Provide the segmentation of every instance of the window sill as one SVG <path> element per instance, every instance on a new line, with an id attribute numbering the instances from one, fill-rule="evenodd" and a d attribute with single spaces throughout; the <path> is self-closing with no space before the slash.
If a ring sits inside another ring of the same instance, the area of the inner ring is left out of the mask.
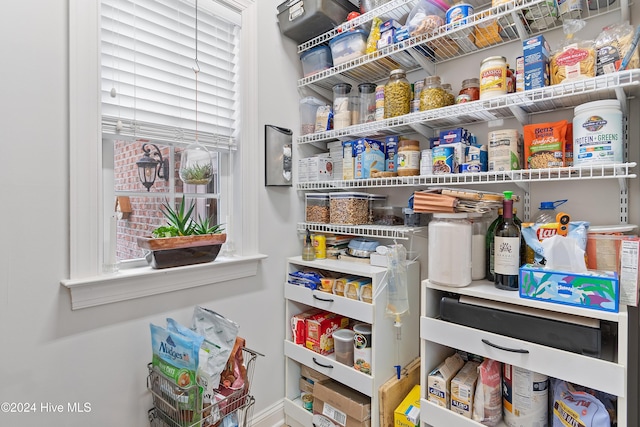
<path id="1" fill-rule="evenodd" d="M 257 255 L 225 258 L 221 256 L 211 263 L 163 269 L 154 269 L 147 267 L 123 270 L 113 274 L 73 280 L 62 280 L 61 284 L 70 290 L 71 300 L 73 310 L 91 307 L 185 289 L 257 275 L 258 262 L 268 256 L 261 254 Z"/>

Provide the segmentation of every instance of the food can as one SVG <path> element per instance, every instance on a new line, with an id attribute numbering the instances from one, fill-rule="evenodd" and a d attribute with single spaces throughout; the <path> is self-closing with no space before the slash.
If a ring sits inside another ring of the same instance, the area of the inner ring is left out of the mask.
<path id="1" fill-rule="evenodd" d="M 508 171 L 521 169 L 522 147 L 520 135 L 518 129 L 503 129 L 489 132 L 488 137 L 488 171 Z"/>
<path id="2" fill-rule="evenodd" d="M 624 146 L 623 117 L 619 101 L 612 99 L 585 103 L 575 107 L 573 123 L 573 162 L 574 166 L 603 164 L 622 163 L 624 158 Z"/>
<path id="3" fill-rule="evenodd" d="M 446 16 L 446 22 L 448 31 L 455 31 L 460 27 L 466 25 L 468 22 L 467 18 L 473 14 L 474 10 L 472 5 L 465 3 L 459 3 L 447 9 Z M 449 37 L 453 39 L 467 38 L 471 33 L 473 28 L 468 28 L 463 31 L 459 31 Z"/>
<path id="4" fill-rule="evenodd" d="M 315 251 L 316 259 L 326 259 L 326 236 L 321 234 L 316 234 L 312 236 L 313 242 L 313 246 Z"/>
<path id="5" fill-rule="evenodd" d="M 414 93 L 413 99 L 419 101 L 420 99 L 420 94 L 424 86 L 424 79 L 421 79 L 413 83 L 413 95 Z"/>
<path id="6" fill-rule="evenodd" d="M 441 146 L 434 147 L 432 151 L 432 158 L 433 162 L 432 171 L 433 174 L 444 174 L 455 173 L 457 166 L 455 156 L 455 148 L 451 146 L 443 145 L 439 145 Z"/>
<path id="7" fill-rule="evenodd" d="M 473 101 L 472 100 L 471 96 L 466 94 L 462 94 L 457 96 L 456 95 L 455 103 L 458 104 L 469 102 Z"/>
<path id="8" fill-rule="evenodd" d="M 365 324 L 358 324 L 353 327 L 354 333 L 354 368 L 362 373 L 370 375 L 372 374 L 372 330 L 371 325 Z"/>
<path id="9" fill-rule="evenodd" d="M 549 379 L 547 376 L 515 366 L 504 363 L 503 368 L 502 385 L 503 395 L 503 411 L 505 424 L 509 426 L 547 426 L 548 405 Z"/>
<path id="10" fill-rule="evenodd" d="M 485 59 L 481 62 L 480 73 L 480 99 L 487 99 L 507 94 L 507 67 L 506 58 L 502 56 L 493 56 Z"/>
<path id="11" fill-rule="evenodd" d="M 525 74 L 524 69 L 524 56 L 520 56 L 516 58 L 515 81 L 515 88 L 516 92 L 521 92 L 525 90 L 524 75 Z"/>
<path id="12" fill-rule="evenodd" d="M 410 112 L 412 113 L 420 111 L 420 101 L 419 99 L 415 100 L 415 99 L 411 101 L 410 108 Z"/>

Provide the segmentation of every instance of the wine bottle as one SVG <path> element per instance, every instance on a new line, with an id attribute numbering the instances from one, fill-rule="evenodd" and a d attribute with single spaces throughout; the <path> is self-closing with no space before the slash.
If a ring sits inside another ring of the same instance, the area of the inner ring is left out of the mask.
<path id="1" fill-rule="evenodd" d="M 518 284 L 520 261 L 520 256 L 521 232 L 519 227 L 515 224 L 513 216 L 513 203 L 511 191 L 505 191 L 503 203 L 503 216 L 502 220 L 496 227 L 494 231 L 494 284 L 498 289 L 511 290 L 518 290 Z"/>
<path id="2" fill-rule="evenodd" d="M 485 259 L 486 265 L 486 280 L 493 282 L 494 280 L 494 247 L 493 243 L 495 230 L 497 226 L 502 220 L 502 207 L 498 211 L 498 215 L 496 219 L 490 224 L 487 230 L 486 239 L 486 255 Z"/>

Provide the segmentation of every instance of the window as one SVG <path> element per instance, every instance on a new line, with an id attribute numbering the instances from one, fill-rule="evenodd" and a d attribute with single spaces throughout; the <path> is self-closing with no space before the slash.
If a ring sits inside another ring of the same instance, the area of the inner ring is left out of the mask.
<path id="1" fill-rule="evenodd" d="M 72 308 L 80 308 L 256 274 L 258 260 L 265 257 L 257 253 L 257 216 L 254 209 L 242 209 L 257 204 L 257 175 L 258 155 L 255 150 L 242 149 L 242 140 L 254 141 L 257 137 L 256 116 L 255 88 L 257 83 L 256 48 L 257 7 L 252 0 L 200 0 L 199 5 L 208 8 L 198 12 L 198 64 L 198 101 L 195 105 L 195 25 L 194 4 L 180 1 L 104 0 L 102 18 L 100 5 L 82 0 L 70 0 L 70 255 L 69 278 L 61 282 L 71 290 Z M 196 201 L 201 213 L 216 215 L 216 221 L 225 223 L 235 251 L 233 258 L 176 272 L 162 271 L 163 283 L 159 286 L 152 284 L 160 273 L 147 267 L 121 271 L 116 274 L 104 274 L 102 267 L 110 237 L 109 218 L 113 213 L 116 200 L 126 200 L 131 206 L 130 218 L 138 217 L 139 223 L 129 222 L 129 231 L 117 224 L 120 233 L 119 254 L 121 259 L 137 259 L 140 255 L 130 243 L 136 233 L 146 232 L 140 224 L 150 227 L 159 217 L 141 219 L 140 211 L 157 212 L 153 205 L 168 200 L 179 200 L 183 196 Z M 199 141 L 215 152 L 216 179 L 205 188 L 183 185 L 175 172 L 182 150 L 195 140 L 196 132 Z M 147 191 L 139 182 L 135 161 L 141 157 L 143 143 L 155 144 L 169 163 L 168 180 L 160 179 Z M 160 46 L 170 53 L 181 52 L 162 63 L 143 52 L 152 37 L 160 37 Z M 241 110 L 236 110 L 231 94 L 236 89 Z M 233 65 L 229 67 L 209 67 L 209 63 Z M 158 100 L 148 95 L 155 91 L 162 95 Z M 238 68 L 233 53 L 240 57 Z"/>

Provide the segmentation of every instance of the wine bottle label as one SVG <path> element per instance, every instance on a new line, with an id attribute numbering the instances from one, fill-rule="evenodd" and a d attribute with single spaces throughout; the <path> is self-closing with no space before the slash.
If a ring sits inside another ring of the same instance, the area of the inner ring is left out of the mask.
<path id="1" fill-rule="evenodd" d="M 496 274 L 511 275 L 519 275 L 520 237 L 500 237 L 496 236 L 494 243 L 494 270 Z"/>

